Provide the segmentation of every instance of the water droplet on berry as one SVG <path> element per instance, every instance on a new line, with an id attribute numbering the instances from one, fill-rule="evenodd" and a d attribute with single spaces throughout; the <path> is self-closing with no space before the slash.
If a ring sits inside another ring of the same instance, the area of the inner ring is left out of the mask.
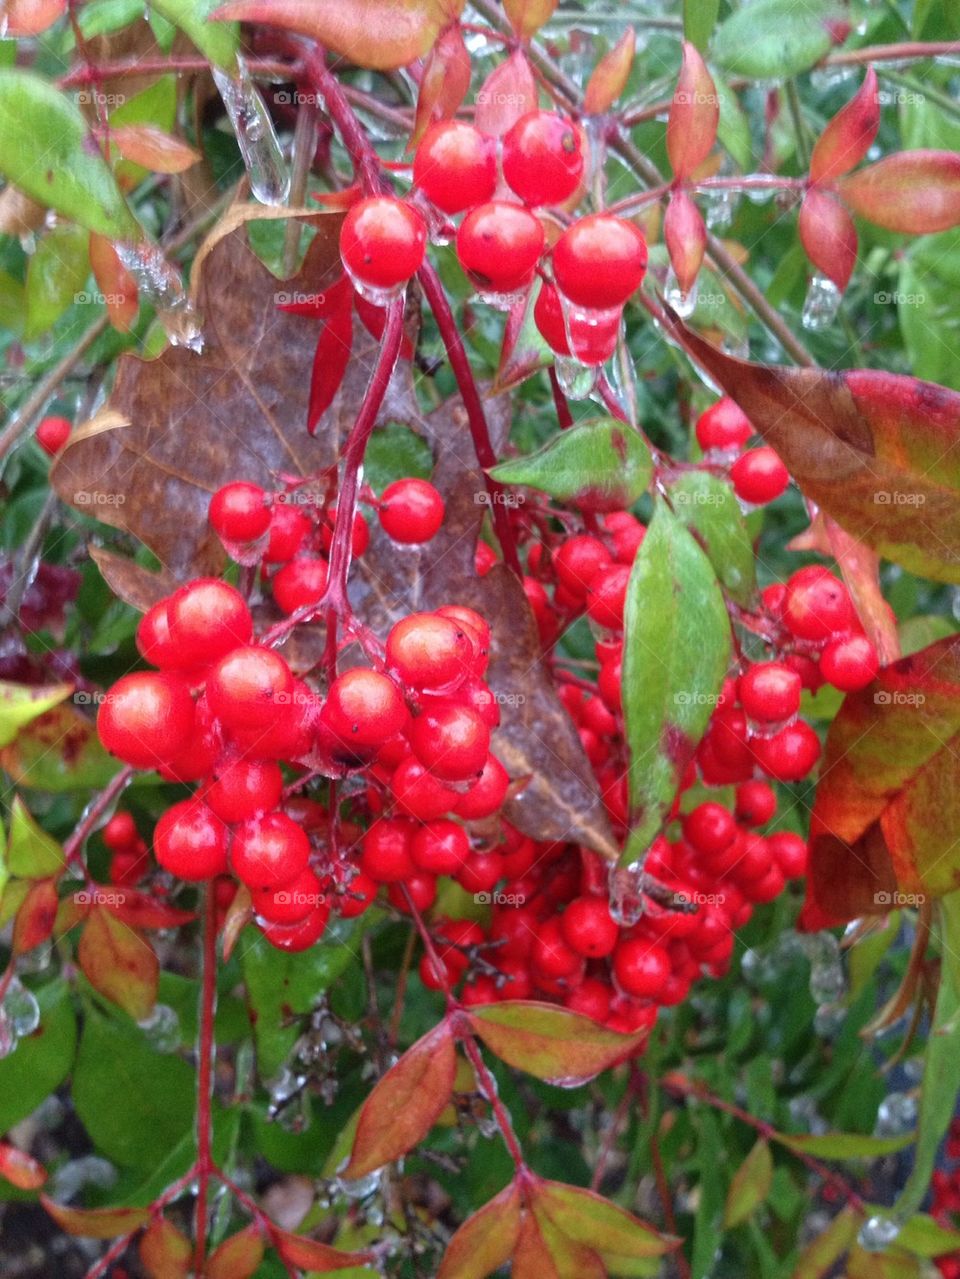
<path id="1" fill-rule="evenodd" d="M 171 344 L 175 346 L 184 346 L 198 354 L 203 348 L 199 317 L 185 291 L 180 273 L 155 246 L 119 242 L 114 246 L 121 263 L 134 279 L 142 299 L 152 305 Z"/>
<path id="2" fill-rule="evenodd" d="M 273 123 L 265 103 L 242 60 L 238 58 L 239 74 L 233 78 L 220 68 L 213 67 L 212 72 L 229 118 L 246 168 L 252 193 L 259 202 L 268 205 L 281 205 L 286 202 L 289 192 L 290 176 Z"/>
<path id="3" fill-rule="evenodd" d="M 810 281 L 803 307 L 801 320 L 803 327 L 809 331 L 819 331 L 827 328 L 833 323 L 839 310 L 842 294 L 833 281 L 816 273 Z"/>
<path id="4" fill-rule="evenodd" d="M 164 1004 L 156 1004 L 151 1013 L 138 1024 L 150 1043 L 158 1052 L 165 1053 L 174 1052 L 179 1047 L 181 1038 L 179 1017 L 174 1009 Z"/>
<path id="5" fill-rule="evenodd" d="M 858 1233 L 858 1243 L 865 1251 L 876 1253 L 883 1252 L 896 1241 L 903 1227 L 893 1218 L 874 1215 L 865 1222 Z"/>
<path id="6" fill-rule="evenodd" d="M 401 284 L 390 288 L 383 288 L 375 286 L 358 278 L 345 262 L 344 267 L 351 281 L 356 292 L 370 304 L 378 307 L 385 308 L 401 294 L 405 286 Z"/>
<path id="7" fill-rule="evenodd" d="M 579 400 L 588 398 L 593 392 L 597 379 L 597 366 L 585 366 L 573 357 L 555 356 L 555 368 L 558 382 L 565 395 L 570 399 Z"/>

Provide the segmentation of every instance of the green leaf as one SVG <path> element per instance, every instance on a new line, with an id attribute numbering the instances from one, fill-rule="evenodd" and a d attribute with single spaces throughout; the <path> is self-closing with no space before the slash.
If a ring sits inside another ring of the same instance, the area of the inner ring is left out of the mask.
<path id="1" fill-rule="evenodd" d="M 719 0 L 683 0 L 683 23 L 684 37 L 698 48 L 701 52 L 705 51 L 716 24 L 720 6 Z"/>
<path id="2" fill-rule="evenodd" d="M 554 436 L 534 454 L 503 462 L 491 469 L 491 475 L 502 483 L 523 485 L 541 490 L 562 501 L 570 501 L 584 509 L 595 511 L 611 511 L 632 505 L 647 489 L 652 473 L 652 458 L 644 439 L 630 427 L 612 418 L 602 418 L 573 427 Z"/>
<path id="3" fill-rule="evenodd" d="M 901 260 L 896 292 L 878 291 L 873 296 L 884 304 L 896 303 L 899 322 L 911 369 L 916 376 L 960 390 L 960 319 L 955 304 L 960 281 L 960 230 L 955 229 L 938 235 L 917 238 L 906 250 Z"/>
<path id="4" fill-rule="evenodd" d="M 0 748 L 9 745 L 24 726 L 64 700 L 72 692 L 72 685 L 66 684 L 40 686 L 22 685 L 0 680 Z"/>
<path id="5" fill-rule="evenodd" d="M 25 290 L 23 285 L 6 271 L 0 271 L 0 327 L 10 331 L 14 336 L 19 336 L 23 327 L 25 308 Z"/>
<path id="6" fill-rule="evenodd" d="M 626 738 L 630 754 L 628 781 L 634 822 L 622 859 L 626 864 L 639 859 L 660 829 L 671 806 L 680 780 L 707 726 L 730 659 L 730 628 L 723 596 L 708 557 L 678 518 L 660 501 L 632 569 L 627 591 L 622 683 Z"/>
<path id="7" fill-rule="evenodd" d="M 696 470 L 683 473 L 669 484 L 671 501 L 676 513 L 696 536 L 711 562 L 722 586 L 732 599 L 743 605 L 750 604 L 756 588 L 754 555 L 751 538 L 734 491 L 728 482 L 708 472 Z"/>
<path id="8" fill-rule="evenodd" d="M 0 69 L 0 173 L 27 195 L 87 228 L 115 239 L 142 239 L 142 233 L 99 149 L 92 146 L 88 126 L 79 108 L 44 77 L 19 68 Z"/>
<path id="9" fill-rule="evenodd" d="M 698 1172 L 698 1199 L 695 1216 L 691 1268 L 691 1279 L 704 1279 L 714 1271 L 723 1207 L 722 1181 L 718 1173 L 724 1162 L 725 1154 L 715 1116 L 704 1108 L 698 1112 L 696 1165 Z"/>
<path id="10" fill-rule="evenodd" d="M 195 1072 L 181 1057 L 154 1052 L 144 1034 L 132 1023 L 109 1018 L 89 1006 L 73 1075 L 72 1092 L 76 1112 L 98 1150 L 118 1165 L 148 1172 L 193 1130 L 195 1098 Z"/>
<path id="11" fill-rule="evenodd" d="M 786 78 L 811 68 L 829 51 L 833 43 L 828 23 L 829 18 L 842 18 L 845 10 L 832 0 L 811 0 L 800 8 L 792 0 L 757 0 L 740 8 L 724 21 L 714 34 L 711 46 L 711 57 L 730 74 L 765 80 Z"/>
<path id="12" fill-rule="evenodd" d="M 912 1133 L 888 1137 L 837 1132 L 812 1135 L 772 1134 L 774 1140 L 797 1153 L 809 1155 L 816 1158 L 832 1160 L 862 1159 L 874 1159 L 898 1152 L 912 1144 L 914 1137 Z"/>
<path id="13" fill-rule="evenodd" d="M 960 1232 L 942 1226 L 926 1213 L 914 1213 L 905 1224 L 897 1240 L 897 1245 L 921 1257 L 935 1257 L 960 1250 Z"/>
<path id="14" fill-rule="evenodd" d="M 220 0 L 155 0 L 150 6 L 185 33 L 200 52 L 212 63 L 231 73 L 236 72 L 239 43 L 239 25 L 234 22 L 222 22 L 210 21 L 209 15 L 220 6 Z"/>
<path id="15" fill-rule="evenodd" d="M 58 978 L 35 991 L 40 1013 L 40 1025 L 36 1032 L 21 1039 L 13 1052 L 0 1060 L 0 1132 L 6 1132 L 29 1115 L 52 1093 L 58 1088 L 70 1072 L 76 1054 L 77 1026 L 71 993 L 65 982 Z"/>
<path id="16" fill-rule="evenodd" d="M 29 812 L 20 797 L 16 795 L 11 808 L 8 853 L 8 866 L 11 874 L 25 878 L 44 878 L 61 872 L 66 867 L 61 847 L 57 841 L 41 828 Z"/>
<path id="17" fill-rule="evenodd" d="M 753 147 L 749 120 L 736 93 L 719 74 L 714 74 L 713 79 L 719 102 L 718 140 L 742 170 L 749 171 L 752 163 Z"/>
<path id="18" fill-rule="evenodd" d="M 79 226 L 64 225 L 55 227 L 43 235 L 29 261 L 26 279 L 26 318 L 24 332 L 25 340 L 31 340 L 47 332 L 66 310 L 76 302 L 93 300 L 93 296 L 85 293 L 84 288 L 89 272 L 88 233 Z"/>
<path id="19" fill-rule="evenodd" d="M 825 1230 L 805 1247 L 790 1279 L 822 1279 L 832 1271 L 835 1263 L 853 1242 L 859 1221 L 858 1214 L 848 1206 L 836 1216 Z"/>
<path id="20" fill-rule="evenodd" d="M 724 1213 L 724 1226 L 728 1228 L 739 1225 L 746 1221 L 766 1199 L 770 1191 L 773 1175 L 773 1161 L 768 1141 L 761 1137 L 755 1144 L 733 1176 L 727 1195 Z"/>

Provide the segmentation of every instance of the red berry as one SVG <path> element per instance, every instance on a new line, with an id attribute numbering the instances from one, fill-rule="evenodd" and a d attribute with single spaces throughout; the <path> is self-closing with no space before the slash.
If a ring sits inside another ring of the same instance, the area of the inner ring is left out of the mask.
<path id="1" fill-rule="evenodd" d="M 267 888 L 288 884 L 297 878 L 308 865 L 310 856 L 310 845 L 306 834 L 289 816 L 281 812 L 273 812 L 240 824 L 235 830 L 231 850 L 231 862 L 235 873 L 249 888 Z"/>
<path id="2" fill-rule="evenodd" d="M 414 184 L 440 209 L 447 214 L 455 214 L 490 200 L 494 193 L 497 179 L 496 156 L 494 141 L 466 122 L 448 120 L 434 124 L 425 133 L 415 153 L 413 169 Z"/>
<path id="3" fill-rule="evenodd" d="M 293 924 L 306 918 L 314 911 L 327 904 L 320 878 L 307 866 L 292 881 L 276 886 L 252 889 L 251 895 L 253 907 L 257 915 L 270 923 Z"/>
<path id="4" fill-rule="evenodd" d="M 826 568 L 818 565 L 802 569 L 792 575 L 787 585 L 783 606 L 783 619 L 788 628 L 797 638 L 816 643 L 823 643 L 835 634 L 849 631 L 856 623 L 856 614 L 845 585 Z"/>
<path id="5" fill-rule="evenodd" d="M 168 600 L 164 598 L 150 608 L 142 617 L 136 630 L 136 646 L 142 657 L 152 665 L 159 667 L 177 667 L 179 652 L 170 640 L 168 609 Z"/>
<path id="6" fill-rule="evenodd" d="M 617 564 L 601 570 L 593 578 L 587 591 L 586 608 L 588 616 L 598 625 L 613 630 L 622 630 L 627 588 L 631 571 L 627 566 Z"/>
<path id="7" fill-rule="evenodd" d="M 469 1007 L 488 1004 L 497 1001 L 499 992 L 493 978 L 482 973 L 464 985 L 461 994 L 461 998 L 464 1005 Z"/>
<path id="8" fill-rule="evenodd" d="M 736 822 L 731 812 L 721 804 L 708 800 L 693 809 L 683 818 L 683 835 L 687 842 L 695 849 L 709 858 L 719 855 L 731 846 L 737 834 Z"/>
<path id="9" fill-rule="evenodd" d="M 433 538 L 440 528 L 444 517 L 444 501 L 437 489 L 430 482 L 412 477 L 394 481 L 385 489 L 380 502 L 379 515 L 381 525 L 393 540 L 405 544 L 414 544 L 426 542 Z"/>
<path id="10" fill-rule="evenodd" d="M 436 877 L 418 871 L 410 875 L 402 882 L 393 882 L 388 885 L 387 896 L 391 904 L 399 911 L 410 914 L 413 908 L 420 912 L 425 912 L 432 907 L 436 899 Z"/>
<path id="11" fill-rule="evenodd" d="M 820 756 L 820 742 L 814 730 L 804 720 L 798 720 L 783 729 L 773 737 L 756 739 L 753 745 L 757 760 L 765 772 L 774 779 L 783 782 L 800 781 L 808 775 Z"/>
<path id="12" fill-rule="evenodd" d="M 479 775 L 487 759 L 490 741 L 490 730 L 481 717 L 470 708 L 448 701 L 432 707 L 413 720 L 408 735 L 411 747 L 421 763 L 443 781 L 463 781 Z"/>
<path id="13" fill-rule="evenodd" d="M 36 434 L 37 444 L 50 456 L 54 456 L 61 451 L 66 444 L 72 431 L 72 424 L 69 419 L 59 416 L 51 416 L 43 418 L 37 427 Z"/>
<path id="14" fill-rule="evenodd" d="M 547 978 L 566 978 L 572 976 L 582 966 L 583 958 L 567 944 L 562 932 L 560 918 L 551 915 L 540 927 L 534 940 L 531 952 L 531 963 L 537 974 Z"/>
<path id="15" fill-rule="evenodd" d="M 798 834 L 780 831 L 767 837 L 768 846 L 773 860 L 779 868 L 785 879 L 799 878 L 806 874 L 808 857 L 807 843 Z"/>
<path id="16" fill-rule="evenodd" d="M 248 646 L 235 649 L 219 661 L 208 674 L 206 694 L 211 710 L 224 726 L 230 729 L 266 729 L 287 715 L 292 708 L 293 676 L 285 660 L 272 649 L 256 646 Z"/>
<path id="17" fill-rule="evenodd" d="M 736 815 L 738 820 L 749 826 L 761 826 L 772 820 L 777 808 L 777 798 L 773 789 L 765 782 L 758 780 L 748 780 L 738 786 L 736 792 Z"/>
<path id="18" fill-rule="evenodd" d="M 153 769 L 170 761 L 186 744 L 194 730 L 195 712 L 188 686 L 177 676 L 163 673 L 143 672 L 124 676 L 111 687 L 100 707 L 97 722 L 99 737 L 105 749 L 128 764 L 144 769 Z"/>
<path id="19" fill-rule="evenodd" d="M 265 562 L 269 564 L 288 562 L 294 556 L 304 543 L 311 530 L 311 524 L 307 515 L 288 501 L 278 502 L 271 507 L 268 543 L 263 557 Z"/>
<path id="20" fill-rule="evenodd" d="M 131 814 L 125 811 L 118 811 L 109 820 L 103 828 L 102 837 L 107 848 L 113 851 L 127 851 L 137 843 L 139 836 L 135 822 Z"/>
<path id="21" fill-rule="evenodd" d="M 364 913 L 369 907 L 376 896 L 379 885 L 359 868 L 343 889 L 337 900 L 337 910 L 342 918 L 354 918 Z"/>
<path id="22" fill-rule="evenodd" d="M 619 928 L 611 914 L 607 900 L 598 896 L 580 896 L 570 902 L 561 918 L 562 935 L 568 946 L 582 956 L 595 959 L 605 957 L 613 952 L 619 936 Z"/>
<path id="23" fill-rule="evenodd" d="M 270 526 L 271 513 L 266 503 L 266 493 L 260 486 L 245 482 L 233 482 L 218 489 L 211 499 L 208 515 L 210 523 L 223 542 L 244 543 L 254 541 L 262 536 Z"/>
<path id="24" fill-rule="evenodd" d="M 612 309 L 625 303 L 642 282 L 647 262 L 647 246 L 641 231 L 632 223 L 607 214 L 593 214 L 577 220 L 559 239 L 553 250 L 553 267 L 556 283 L 561 293 L 573 303 L 586 308 Z"/>
<path id="25" fill-rule="evenodd" d="M 278 949 L 292 953 L 302 952 L 317 942 L 325 930 L 328 921 L 330 910 L 329 905 L 323 905 L 314 910 L 301 921 L 291 924 L 284 924 L 269 922 L 260 925 L 261 931 L 270 943 Z"/>
<path id="26" fill-rule="evenodd" d="M 390 789 L 400 809 L 411 816 L 427 821 L 440 817 L 452 811 L 461 798 L 456 792 L 447 787 L 423 766 L 414 755 L 410 753 L 396 768 L 390 781 Z"/>
<path id="27" fill-rule="evenodd" d="M 864 688 L 875 679 L 879 669 L 879 660 L 875 647 L 865 635 L 854 635 L 828 643 L 820 657 L 820 673 L 830 684 L 844 692 L 852 692 Z"/>
<path id="28" fill-rule="evenodd" d="M 247 820 L 276 807 L 280 800 L 283 788 L 283 777 L 279 767 L 274 761 L 237 759 L 229 761 L 217 770 L 216 777 L 203 789 L 203 799 L 220 819 L 231 824 Z"/>
<path id="29" fill-rule="evenodd" d="M 466 892 L 474 894 L 488 894 L 504 876 L 504 857 L 494 849 L 482 852 L 474 852 L 461 866 L 455 876 L 459 884 Z"/>
<path id="30" fill-rule="evenodd" d="M 596 978 L 588 977 L 574 990 L 567 995 L 564 1000 L 565 1006 L 573 1012 L 597 1022 L 604 1022 L 609 1014 L 612 995 L 612 991 L 607 983 Z"/>
<path id="31" fill-rule="evenodd" d="M 472 648 L 469 638 L 462 627 L 453 619 L 433 613 L 414 613 L 396 623 L 391 630 L 386 641 L 386 655 L 388 664 L 405 684 L 417 689 L 442 689 L 460 682 L 469 671 Z"/>
<path id="32" fill-rule="evenodd" d="M 345 266 L 356 281 L 378 289 L 391 289 L 408 281 L 423 263 L 426 241 L 426 227 L 421 217 L 413 207 L 391 197 L 369 197 L 353 205 L 345 218 L 340 235 L 340 252 Z"/>
<path id="33" fill-rule="evenodd" d="M 738 696 L 745 712 L 752 720 L 767 723 L 776 723 L 789 719 L 799 711 L 802 688 L 800 676 L 793 670 L 785 665 L 775 662 L 753 664 L 738 680 Z"/>
<path id="34" fill-rule="evenodd" d="M 467 792 L 458 797 L 454 809 L 457 815 L 467 820 L 477 820 L 490 816 L 500 808 L 505 798 L 509 785 L 509 777 L 499 760 L 494 755 L 489 754 L 479 779 Z"/>
<path id="35" fill-rule="evenodd" d="M 459 624 L 469 638 L 474 653 L 473 670 L 476 675 L 481 676 L 487 668 L 492 639 L 491 628 L 483 616 L 471 608 L 461 605 L 445 605 L 435 610 L 439 616 L 448 618 Z"/>
<path id="36" fill-rule="evenodd" d="M 602 570 L 610 567 L 612 558 L 606 547 L 599 539 L 590 535 L 576 535 L 565 540 L 555 554 L 553 563 L 558 579 L 574 597 L 580 600 L 586 599 L 589 588 Z"/>
<path id="37" fill-rule="evenodd" d="M 410 849 L 410 856 L 417 869 L 436 875 L 455 875 L 470 855 L 470 842 L 464 827 L 447 820 L 435 820 L 417 829 L 413 837 Z"/>
<path id="38" fill-rule="evenodd" d="M 570 310 L 567 320 L 571 352 L 583 365 L 594 366 L 602 363 L 613 355 L 619 337 L 622 314 L 622 307 L 616 307 L 600 312 L 595 310 L 583 311 L 575 307 Z"/>
<path id="39" fill-rule="evenodd" d="M 500 293 L 511 293 L 528 286 L 544 248 L 544 229 L 539 219 L 523 207 L 502 201 L 489 201 L 467 214 L 458 231 L 456 244 L 459 261 L 472 282 L 480 289 Z"/>
<path id="40" fill-rule="evenodd" d="M 351 538 L 351 553 L 354 558 L 358 558 L 363 555 L 369 544 L 369 528 L 362 513 L 358 511 L 354 516 Z M 329 508 L 323 522 L 320 527 L 320 545 L 324 551 L 329 552 L 332 546 L 336 513 L 335 509 Z"/>
<path id="41" fill-rule="evenodd" d="M 390 883 L 408 879 L 417 869 L 411 858 L 411 849 L 414 827 L 410 821 L 400 818 L 380 818 L 372 824 L 363 837 L 360 862 L 362 872 L 378 883 Z"/>
<path id="42" fill-rule="evenodd" d="M 302 608 L 319 604 L 326 590 L 328 578 L 328 562 L 320 555 L 302 555 L 290 560 L 273 577 L 271 585 L 274 598 L 281 609 L 288 615 Z"/>
<path id="43" fill-rule="evenodd" d="M 200 578 L 182 587 L 169 598 L 167 612 L 170 647 L 177 655 L 177 664 L 183 667 L 211 663 L 238 646 L 249 643 L 253 633 L 252 616 L 244 598 L 235 588 L 217 579 Z"/>
<path id="44" fill-rule="evenodd" d="M 782 892 L 785 886 L 785 877 L 778 864 L 771 861 L 764 875 L 754 879 L 747 880 L 743 886 L 743 891 L 747 901 L 753 904 L 760 904 L 772 901 Z"/>
<path id="45" fill-rule="evenodd" d="M 548 282 L 542 282 L 534 307 L 534 322 L 543 339 L 554 353 L 563 356 L 570 356 L 570 349 L 565 327 L 564 316 L 560 296 L 556 288 Z"/>
<path id="46" fill-rule="evenodd" d="M 475 552 L 475 569 L 478 576 L 485 576 L 498 562 L 496 554 L 486 542 L 478 541 Z"/>
<path id="47" fill-rule="evenodd" d="M 790 477 L 786 467 L 773 449 L 763 446 L 744 452 L 731 467 L 730 476 L 736 494 L 742 501 L 755 505 L 767 504 L 782 495 L 788 486 Z"/>
<path id="48" fill-rule="evenodd" d="M 162 815 L 154 829 L 153 848 L 158 864 L 177 878 L 193 882 L 204 881 L 227 871 L 228 832 L 226 826 L 206 805 L 195 798 L 176 803 Z"/>
<path id="49" fill-rule="evenodd" d="M 618 984 L 626 993 L 639 998 L 654 999 L 661 993 L 670 975 L 670 965 L 667 953 L 660 946 L 641 938 L 630 938 L 621 942 L 614 951 L 613 970 Z"/>
<path id="50" fill-rule="evenodd" d="M 400 690 L 389 677 L 373 670 L 357 667 L 346 671 L 335 679 L 330 687 L 322 715 L 328 727 L 346 743 L 362 747 L 376 746 L 393 737 L 406 727 L 408 712 Z"/>
<path id="51" fill-rule="evenodd" d="M 521 117 L 505 134 L 502 141 L 502 170 L 507 184 L 525 203 L 536 206 L 562 203 L 575 193 L 580 182 L 584 166 L 579 134 L 571 119 L 553 112 L 533 111 Z"/>
<path id="52" fill-rule="evenodd" d="M 741 448 L 755 433 L 751 422 L 734 400 L 725 396 L 705 410 L 697 420 L 695 428 L 696 437 L 701 449 L 705 452 L 712 450 L 729 451 Z"/>

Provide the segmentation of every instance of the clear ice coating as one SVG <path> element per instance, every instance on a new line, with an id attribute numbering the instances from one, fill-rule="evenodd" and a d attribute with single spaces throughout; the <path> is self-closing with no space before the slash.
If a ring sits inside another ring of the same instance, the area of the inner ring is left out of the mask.
<path id="1" fill-rule="evenodd" d="M 609 877 L 610 911 L 612 916 L 621 927 L 629 927 L 637 923 L 644 913 L 645 903 L 643 894 L 644 880 L 643 862 L 638 861 L 626 866 L 614 866 L 610 868 Z"/>
<path id="2" fill-rule="evenodd" d="M 40 1022 L 40 1012 L 38 1003 L 33 993 L 23 986 L 17 977 L 13 977 L 0 1006 L 0 1012 L 7 1021 L 14 1036 L 18 1038 L 31 1034 L 36 1030 Z"/>
<path id="3" fill-rule="evenodd" d="M 707 228 L 713 230 L 722 230 L 731 224 L 736 206 L 740 194 L 731 188 L 710 189 L 706 194 L 703 209 Z"/>
<path id="4" fill-rule="evenodd" d="M 915 1097 L 901 1092 L 892 1092 L 879 1105 L 875 1130 L 877 1136 L 899 1136 L 912 1131 L 916 1125 L 918 1113 L 918 1104 Z"/>
<path id="5" fill-rule="evenodd" d="M 692 315 L 696 307 L 698 291 L 698 282 L 695 281 L 693 287 L 685 293 L 681 288 L 672 267 L 668 271 L 665 284 L 665 300 L 681 318 L 685 319 Z"/>
<path id="6" fill-rule="evenodd" d="M 580 400 L 588 398 L 592 393 L 597 383 L 598 371 L 597 366 L 586 366 L 573 357 L 563 356 L 555 356 L 555 367 L 557 380 L 564 393 L 569 399 Z"/>
<path id="7" fill-rule="evenodd" d="M 865 1251 L 876 1253 L 883 1252 L 895 1242 L 901 1233 L 902 1227 L 894 1218 L 873 1215 L 865 1222 L 858 1233 L 858 1243 Z"/>
<path id="8" fill-rule="evenodd" d="M 166 258 L 160 249 L 147 243 L 136 244 L 118 242 L 114 246 L 121 263 L 134 279 L 141 298 L 154 307 L 158 318 L 171 343 L 176 346 L 184 346 L 199 354 L 203 346 L 199 317 L 184 288 L 180 272 Z"/>
<path id="9" fill-rule="evenodd" d="M 268 205 L 284 205 L 289 195 L 290 175 L 271 117 L 264 101 L 242 60 L 238 58 L 239 73 L 233 78 L 220 68 L 212 67 L 213 75 L 235 134 L 248 175 L 252 193 L 259 202 Z"/>
<path id="10" fill-rule="evenodd" d="M 810 281 L 803 307 L 801 320 L 803 327 L 809 331 L 818 331 L 828 328 L 834 321 L 839 310 L 842 294 L 836 284 L 825 276 L 815 274 Z"/>
<path id="11" fill-rule="evenodd" d="M 180 1023 L 178 1015 L 174 1009 L 169 1006 L 158 1003 L 147 1017 L 139 1022 L 139 1026 L 152 1046 L 161 1053 L 170 1053 L 176 1051 L 181 1041 Z"/>

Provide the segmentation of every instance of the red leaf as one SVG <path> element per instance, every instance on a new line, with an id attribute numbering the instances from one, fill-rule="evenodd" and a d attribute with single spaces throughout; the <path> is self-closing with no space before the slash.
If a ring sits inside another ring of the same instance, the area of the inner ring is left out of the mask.
<path id="1" fill-rule="evenodd" d="M 350 1160 L 341 1175 L 348 1179 L 356 1179 L 405 1154 L 427 1134 L 446 1105 L 452 1093 L 456 1069 L 456 1059 L 453 1033 L 446 1019 L 415 1043 L 377 1084 L 361 1110 Z"/>
<path id="2" fill-rule="evenodd" d="M 598 1254 L 614 1273 L 622 1273 L 614 1262 L 658 1257 L 679 1247 L 680 1241 L 663 1235 L 647 1223 L 592 1191 L 557 1182 L 537 1179 L 531 1201 L 542 1230 L 549 1223 L 570 1241 L 587 1246 Z"/>
<path id="3" fill-rule="evenodd" d="M 103 1208 L 86 1210 L 59 1205 L 46 1196 L 41 1196 L 41 1204 L 63 1230 L 72 1235 L 87 1238 L 108 1239 L 134 1232 L 150 1220 L 150 1210 L 145 1208 Z"/>
<path id="4" fill-rule="evenodd" d="M 22 904 L 17 912 L 13 935 L 13 951 L 18 955 L 30 951 L 48 939 L 52 933 L 59 906 L 59 900 L 55 878 L 33 881 Z"/>
<path id="5" fill-rule="evenodd" d="M 874 224 L 890 230 L 911 234 L 923 234 L 946 230 L 960 223 L 960 154 L 946 151 L 916 150 L 891 155 L 841 180 L 839 187 L 843 200 L 858 214 Z"/>
<path id="6" fill-rule="evenodd" d="M 876 73 L 872 66 L 867 70 L 861 89 L 829 122 L 813 148 L 810 163 L 810 179 L 813 184 L 831 182 L 851 170 L 863 159 L 877 134 L 880 122 L 880 108 Z"/>
<path id="7" fill-rule="evenodd" d="M 27 1153 L 7 1142 L 0 1142 L 0 1176 L 19 1189 L 28 1192 L 40 1189 L 47 1181 L 47 1172 L 43 1165 Z"/>
<path id="8" fill-rule="evenodd" d="M 598 115 L 606 113 L 623 92 L 627 84 L 634 60 L 636 43 L 635 32 L 632 27 L 628 27 L 613 48 L 601 58 L 591 75 L 584 94 L 583 110 L 586 115 Z"/>
<path id="9" fill-rule="evenodd" d="M 197 913 L 176 908 L 136 890 L 128 888 L 121 888 L 106 896 L 103 907 L 128 926 L 138 929 L 167 929 L 180 927 L 197 919 Z"/>
<path id="10" fill-rule="evenodd" d="M 677 178 L 686 179 L 700 166 L 709 154 L 715 142 L 719 118 L 719 100 L 713 80 L 700 53 L 693 44 L 687 41 L 683 46 L 683 59 L 677 85 L 671 105 L 666 130 L 666 144 L 672 171 Z"/>
<path id="11" fill-rule="evenodd" d="M 191 1242 L 173 1224 L 163 1217 L 155 1217 L 140 1239 L 139 1252 L 141 1262 L 150 1279 L 186 1279 L 192 1269 L 193 1249 Z"/>
<path id="12" fill-rule="evenodd" d="M 530 64 L 522 50 L 516 49 L 505 61 L 498 63 L 476 95 L 475 126 L 482 132 L 494 137 L 501 137 L 522 116 L 536 109 L 538 104 L 536 84 Z"/>
<path id="13" fill-rule="evenodd" d="M 527 39 L 534 35 L 550 18 L 556 8 L 557 0 L 503 0 L 503 7 L 516 35 L 522 39 Z"/>
<path id="14" fill-rule="evenodd" d="M 289 1265 L 305 1270 L 324 1273 L 363 1265 L 371 1259 L 371 1254 L 346 1252 L 273 1226 L 271 1236 L 277 1252 Z"/>
<path id="15" fill-rule="evenodd" d="M 407 149 L 413 149 L 431 123 L 454 116 L 469 90 L 471 75 L 471 64 L 459 24 L 453 24 L 442 33 L 427 58 L 420 84 L 414 127 Z"/>
<path id="16" fill-rule="evenodd" d="M 437 1279 L 483 1279 L 500 1268 L 513 1256 L 520 1230 L 520 1197 L 516 1183 L 512 1181 L 507 1187 L 466 1220 L 455 1233 L 448 1244 L 437 1275 Z"/>
<path id="17" fill-rule="evenodd" d="M 805 192 L 799 215 L 798 228 L 802 244 L 810 261 L 842 291 L 846 288 L 856 262 L 858 241 L 855 226 L 848 212 L 833 195 L 812 187 Z"/>
<path id="18" fill-rule="evenodd" d="M 103 295 L 111 325 L 120 332 L 129 332 L 138 314 L 138 294 L 137 287 L 132 277 L 120 261 L 110 239 L 92 232 L 89 238 L 89 254 L 91 267 L 99 289 Z"/>
<path id="19" fill-rule="evenodd" d="M 110 141 L 125 159 L 156 173 L 172 174 L 182 172 L 199 162 L 202 157 L 199 152 L 182 140 L 152 125 L 130 125 L 113 128 L 110 133 Z"/>
<path id="20" fill-rule="evenodd" d="M 623 1035 L 608 1029 L 589 1019 L 555 1005 L 531 1001 L 509 1001 L 473 1007 L 465 1012 L 474 1033 L 503 1061 L 548 1082 L 565 1084 L 586 1082 L 605 1069 L 628 1058 L 643 1045 L 649 1032 L 645 1029 L 631 1035 Z"/>
<path id="21" fill-rule="evenodd" d="M 689 293 L 695 282 L 701 266 L 706 246 L 706 228 L 701 214 L 694 200 L 684 188 L 677 188 L 671 192 L 664 220 L 664 237 L 672 266 L 680 288 L 684 294 Z"/>
<path id="22" fill-rule="evenodd" d="M 95 908 L 90 915 L 80 939 L 77 956 L 81 969 L 94 987 L 108 999 L 117 1004 L 138 1021 L 146 1017 L 154 1006 L 158 982 L 159 968 L 157 957 L 150 945 L 140 935 L 102 908 Z"/>
<path id="23" fill-rule="evenodd" d="M 7 0 L 3 10 L 5 38 L 12 39 L 38 35 L 45 31 L 65 13 L 67 6 L 66 0 Z"/>
<path id="24" fill-rule="evenodd" d="M 254 1274 L 263 1259 L 264 1251 L 264 1243 L 259 1228 L 255 1225 L 251 1225 L 223 1241 L 216 1249 L 207 1262 L 204 1272 L 206 1279 L 247 1279 Z"/>
<path id="25" fill-rule="evenodd" d="M 328 293 L 333 296 L 323 329 L 318 340 L 311 373 L 311 382 L 307 421 L 307 430 L 313 435 L 320 418 L 332 402 L 341 384 L 349 362 L 352 344 L 352 311 L 351 302 L 353 291 L 350 282 L 344 277 L 331 287 Z"/>

